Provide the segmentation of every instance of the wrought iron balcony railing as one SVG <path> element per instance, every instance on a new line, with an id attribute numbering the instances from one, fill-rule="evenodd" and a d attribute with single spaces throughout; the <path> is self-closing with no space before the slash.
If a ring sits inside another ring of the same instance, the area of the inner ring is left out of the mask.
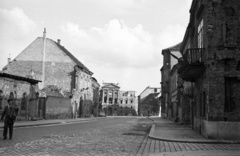
<path id="1" fill-rule="evenodd" d="M 205 49 L 203 48 L 190 48 L 192 49 L 188 49 L 184 55 L 184 61 L 186 61 L 189 63 L 187 64 L 192 64 L 197 62 L 202 63 L 203 63 L 204 60 L 205 62 Z"/>
<path id="2" fill-rule="evenodd" d="M 184 59 L 179 59 L 178 70 L 178 72 L 184 81 L 186 81 L 195 82 L 200 76 L 201 78 L 202 72 L 203 72 L 205 68 L 204 63 L 206 59 L 205 54 L 205 49 L 203 48 L 194 48 L 190 49 L 189 49 L 184 53 L 183 58 Z"/>

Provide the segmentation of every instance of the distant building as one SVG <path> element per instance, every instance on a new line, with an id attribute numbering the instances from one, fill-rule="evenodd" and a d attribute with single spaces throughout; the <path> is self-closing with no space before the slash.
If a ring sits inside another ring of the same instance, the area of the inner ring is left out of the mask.
<path id="1" fill-rule="evenodd" d="M 92 88 L 92 81 L 91 77 L 93 73 L 82 63 L 68 51 L 65 47 L 61 45 L 60 40 L 56 42 L 51 39 L 46 38 L 46 29 L 44 29 L 43 36 L 36 39 L 27 47 L 14 59 L 7 64 L 2 70 L 6 73 L 18 75 L 24 77 L 28 75 L 33 76 L 35 79 L 43 81 L 39 84 L 40 92 L 40 97 L 47 96 L 43 91 L 47 88 L 56 88 L 63 97 L 67 98 L 71 98 L 71 103 L 68 105 L 72 105 L 72 117 L 87 117 L 91 115 L 92 111 L 91 111 L 93 95 Z"/>
<path id="2" fill-rule="evenodd" d="M 99 115 L 100 109 L 99 111 L 100 107 L 99 109 L 100 103 L 100 93 L 99 95 L 100 89 L 100 85 L 97 80 L 93 77 L 92 78 L 92 84 L 93 100 L 93 105 L 91 109 L 92 113 L 90 113 L 96 117 Z"/>
<path id="3" fill-rule="evenodd" d="M 121 116 L 132 115 L 136 115 L 136 100 L 135 91 L 121 91 L 119 86 L 117 85 L 119 84 L 109 83 L 103 83 L 103 85 L 101 89 L 101 102 L 102 108 L 105 114 L 108 115 L 112 116 L 116 115 Z"/>
<path id="4" fill-rule="evenodd" d="M 156 87 L 152 87 L 148 86 L 138 97 L 138 115 L 142 115 L 146 116 L 151 115 L 157 116 L 159 115 L 160 107 L 159 102 L 158 102 L 161 89 Z"/>
<path id="5" fill-rule="evenodd" d="M 161 69 L 160 68 L 162 78 L 161 79 L 161 90 L 162 88 L 161 97 L 161 112 L 162 116 L 164 116 L 168 118 L 172 118 L 172 106 L 171 101 L 172 97 L 170 89 L 171 89 L 170 75 L 171 71 L 176 64 L 178 63 L 178 59 L 176 58 L 180 58 L 182 56 L 180 52 L 180 49 L 181 43 L 178 44 L 173 46 L 162 50 L 163 60 L 163 65 Z"/>

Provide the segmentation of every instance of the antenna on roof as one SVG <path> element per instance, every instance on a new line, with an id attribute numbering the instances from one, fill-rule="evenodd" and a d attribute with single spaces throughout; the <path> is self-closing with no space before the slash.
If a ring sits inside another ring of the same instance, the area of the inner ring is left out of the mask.
<path id="1" fill-rule="evenodd" d="M 46 28 L 44 28 L 43 37 L 44 38 L 46 38 Z"/>

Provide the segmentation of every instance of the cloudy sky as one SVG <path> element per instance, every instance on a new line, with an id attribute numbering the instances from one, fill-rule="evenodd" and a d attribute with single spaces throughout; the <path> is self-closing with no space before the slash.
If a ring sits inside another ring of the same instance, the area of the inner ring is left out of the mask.
<path id="1" fill-rule="evenodd" d="M 108 82 L 119 83 L 122 90 L 131 90 L 136 91 L 138 96 L 147 86 L 156 87 L 160 87 L 160 83 L 161 79 L 160 70 L 163 61 L 161 51 L 182 41 L 189 19 L 189 11 L 192 0 L 70 0 L 0 0 L 0 69 L 6 65 L 9 54 L 12 60 L 33 41 L 38 37 L 42 36 L 43 30 L 46 26 L 47 32 L 47 37 L 54 40 L 61 39 L 61 44 L 66 48 L 92 71 L 99 83 Z"/>

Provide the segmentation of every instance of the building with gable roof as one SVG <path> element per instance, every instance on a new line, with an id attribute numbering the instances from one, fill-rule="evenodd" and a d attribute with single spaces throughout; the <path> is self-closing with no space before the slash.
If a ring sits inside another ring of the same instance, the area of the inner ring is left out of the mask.
<path id="1" fill-rule="evenodd" d="M 90 108 L 92 104 L 93 95 L 92 90 L 92 83 L 91 76 L 94 74 L 88 68 L 69 52 L 65 47 L 61 45 L 60 40 L 56 42 L 51 39 L 46 38 L 46 30 L 44 28 L 43 37 L 38 37 L 28 46 L 14 59 L 7 64 L 3 69 L 4 73 L 14 74 L 20 76 L 25 77 L 31 73 L 35 79 L 43 81 L 38 85 L 41 90 L 49 90 L 49 86 L 56 86 L 54 88 L 58 88 L 59 92 L 66 98 L 71 98 L 72 110 L 73 116 L 78 117 L 85 117 L 90 116 L 91 112 Z M 80 107 L 80 101 L 82 101 L 82 107 Z M 47 96 L 45 95 L 40 95 L 41 96 Z"/>
<path id="2" fill-rule="evenodd" d="M 142 91 L 138 97 L 138 115 L 141 115 L 146 116 L 151 115 L 158 116 L 159 114 L 160 108 L 159 101 L 159 97 L 161 90 L 159 87 L 152 87 L 148 86 Z"/>
<path id="3" fill-rule="evenodd" d="M 163 60 L 163 65 L 161 69 L 160 68 L 161 74 L 161 84 L 162 92 L 160 100 L 161 100 L 161 112 L 162 116 L 164 116 L 170 118 L 172 117 L 172 107 L 170 102 L 171 100 L 171 95 L 170 86 L 171 84 L 170 79 L 170 75 L 171 71 L 176 64 L 178 63 L 178 59 L 176 59 L 181 57 L 180 49 L 181 43 L 178 43 L 178 44 L 162 50 Z"/>

